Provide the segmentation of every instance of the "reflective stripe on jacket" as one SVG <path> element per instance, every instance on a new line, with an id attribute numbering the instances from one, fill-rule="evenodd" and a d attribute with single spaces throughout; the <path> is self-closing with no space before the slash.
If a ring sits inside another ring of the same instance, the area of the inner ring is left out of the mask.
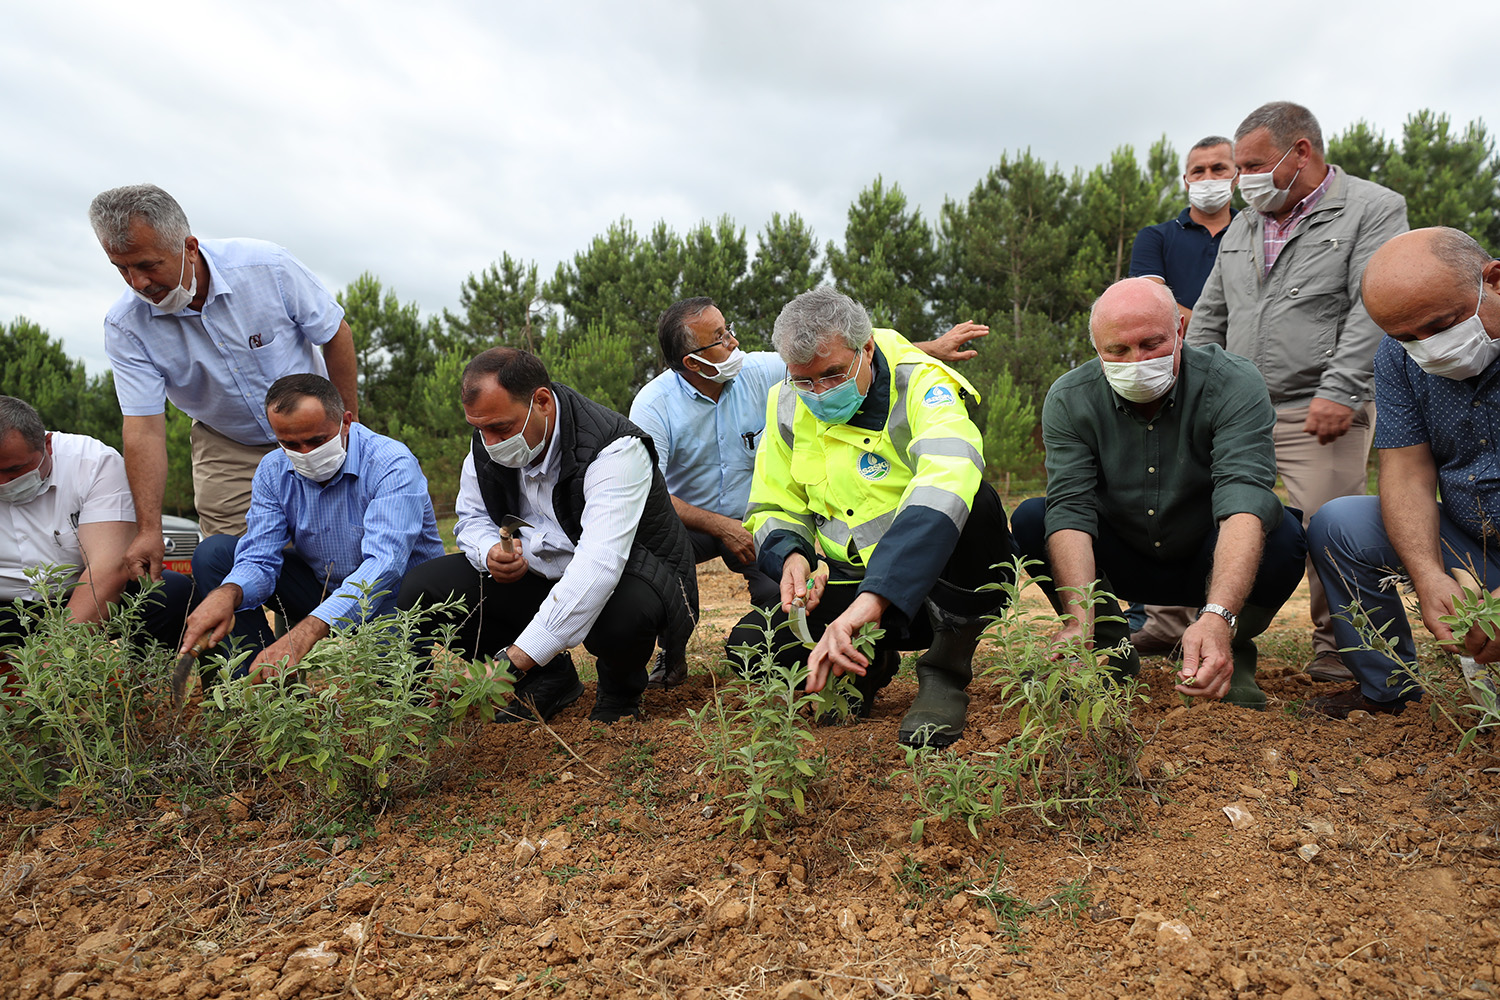
<path id="1" fill-rule="evenodd" d="M 929 590 L 964 526 L 983 473 L 982 441 L 965 407 L 964 396 L 979 396 L 965 378 L 912 346 L 894 330 L 873 331 L 888 382 L 889 407 L 883 427 L 876 432 L 848 424 L 828 424 L 815 417 L 785 382 L 773 388 L 768 400 L 767 431 L 757 454 L 745 527 L 755 538 L 758 553 L 781 531 L 796 535 L 805 554 L 816 540 L 834 568 L 834 580 L 885 579 L 875 547 L 892 531 L 904 534 L 899 549 L 925 546 L 923 563 L 932 563 L 931 571 L 908 565 L 911 586 L 882 584 L 878 593 L 898 604 L 911 603 L 907 594 L 899 597 L 890 590 L 920 589 L 916 602 Z M 761 567 L 778 575 L 781 567 Z"/>

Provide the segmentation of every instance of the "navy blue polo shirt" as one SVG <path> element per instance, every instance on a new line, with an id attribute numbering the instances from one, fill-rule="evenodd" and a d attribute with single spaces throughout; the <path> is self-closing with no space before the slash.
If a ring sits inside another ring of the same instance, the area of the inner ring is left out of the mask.
<path id="1" fill-rule="evenodd" d="M 1206 228 L 1191 219 L 1190 209 L 1186 208 L 1177 217 L 1161 224 L 1142 228 L 1134 241 L 1129 271 L 1129 277 L 1153 276 L 1162 278 L 1173 292 L 1178 303 L 1189 309 L 1193 307 L 1213 267 L 1221 239 L 1228 226 L 1212 237 Z M 1231 208 L 1231 220 L 1237 211 Z"/>

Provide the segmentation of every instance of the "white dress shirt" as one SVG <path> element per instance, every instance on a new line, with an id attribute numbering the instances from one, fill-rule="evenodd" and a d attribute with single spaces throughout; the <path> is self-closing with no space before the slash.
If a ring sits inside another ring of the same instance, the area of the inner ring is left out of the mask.
<path id="1" fill-rule="evenodd" d="M 80 578 L 84 563 L 77 532 L 79 524 L 106 522 L 135 522 L 135 513 L 122 457 L 116 450 L 91 437 L 57 432 L 51 434 L 52 471 L 43 490 L 27 504 L 16 504 L 0 501 L 0 535 L 7 543 L 0 546 L 0 600 L 38 600 L 43 597 L 31 584 L 25 569 L 45 566 L 68 567 L 60 582 L 71 583 Z"/>
<path id="2" fill-rule="evenodd" d="M 535 527 L 521 529 L 522 550 L 530 571 L 557 582 L 534 617 L 513 643 L 539 664 L 584 641 L 618 584 L 648 497 L 653 471 L 648 451 L 639 437 L 620 438 L 602 449 L 585 473 L 582 533 L 575 546 L 558 521 L 551 503 L 561 464 L 556 445 L 561 428 L 555 428 L 543 459 L 521 471 L 519 516 Z M 481 573 L 487 573 L 487 554 L 500 540 L 500 533 L 483 504 L 471 451 L 463 465 L 457 502 L 456 541 L 472 565 Z"/>

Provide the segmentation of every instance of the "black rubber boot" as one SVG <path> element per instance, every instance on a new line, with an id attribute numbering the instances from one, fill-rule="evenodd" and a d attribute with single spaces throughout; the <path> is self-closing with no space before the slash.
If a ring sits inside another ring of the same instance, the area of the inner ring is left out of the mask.
<path id="1" fill-rule="evenodd" d="M 898 742 L 907 746 L 946 747 L 960 738 L 965 727 L 967 710 L 970 698 L 965 690 L 973 676 L 972 660 L 980 638 L 988 622 L 984 619 L 966 621 L 954 628 L 942 628 L 935 631 L 933 645 L 918 659 L 915 669 L 920 689 L 898 730 Z"/>
<path id="2" fill-rule="evenodd" d="M 878 692 L 890 683 L 898 671 L 901 663 L 901 653 L 894 649 L 885 649 L 876 651 L 864 676 L 855 676 L 854 685 L 862 698 L 856 712 L 861 719 L 870 717 Z"/>

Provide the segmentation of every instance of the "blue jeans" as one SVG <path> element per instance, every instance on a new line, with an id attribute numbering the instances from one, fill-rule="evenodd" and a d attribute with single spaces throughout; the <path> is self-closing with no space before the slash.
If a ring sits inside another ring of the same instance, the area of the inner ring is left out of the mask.
<path id="1" fill-rule="evenodd" d="M 1401 559 L 1386 534 L 1378 497 L 1352 496 L 1328 501 L 1313 518 L 1308 529 L 1310 554 L 1329 599 L 1333 627 L 1344 664 L 1354 673 L 1366 698 L 1387 702 L 1421 697 L 1421 689 L 1401 694 L 1412 682 L 1403 672 L 1403 665 L 1415 666 L 1417 659 L 1412 633 L 1399 592 L 1394 585 L 1381 586 L 1382 580 L 1402 571 Z M 1491 551 L 1445 515 L 1439 503 L 1439 553 L 1446 570 L 1469 569 L 1486 588 L 1493 589 L 1500 581 L 1500 551 Z M 1371 621 L 1392 642 L 1401 664 L 1374 650 L 1355 648 L 1366 645 L 1349 619 L 1355 599 Z"/>

